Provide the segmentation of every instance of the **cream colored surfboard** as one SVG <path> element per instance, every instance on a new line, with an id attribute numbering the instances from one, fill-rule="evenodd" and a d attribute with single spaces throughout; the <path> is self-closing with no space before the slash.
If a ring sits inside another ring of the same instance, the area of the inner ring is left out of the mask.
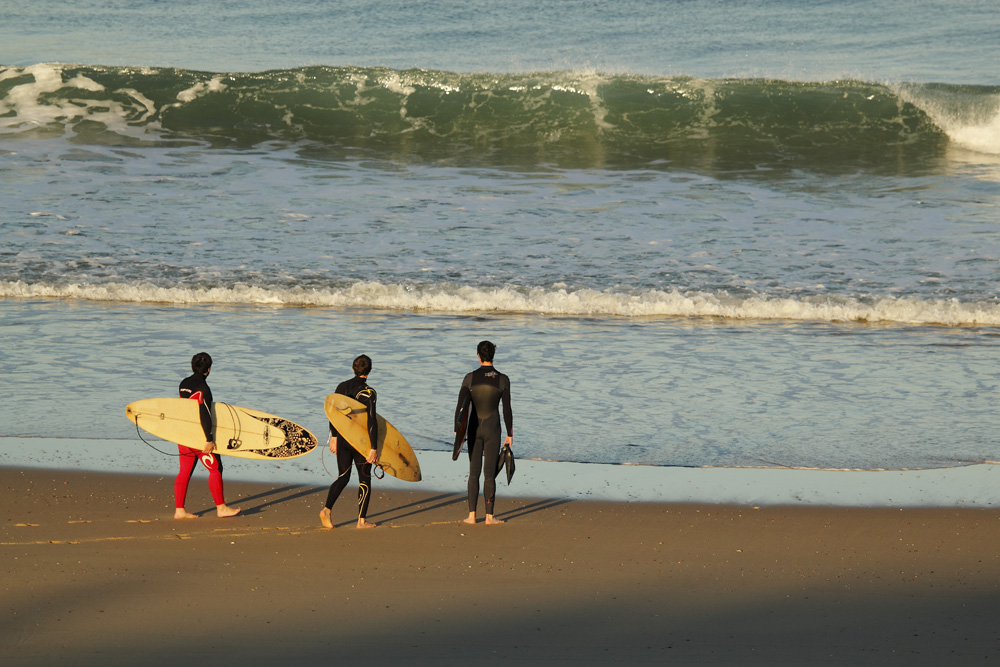
<path id="1" fill-rule="evenodd" d="M 378 439 L 376 448 L 378 452 L 378 463 L 385 471 L 401 480 L 417 482 L 421 480 L 420 468 L 415 454 L 407 441 L 393 425 L 376 413 L 378 424 Z M 368 431 L 368 420 L 367 407 L 360 402 L 347 396 L 335 393 L 327 396 L 324 406 L 329 420 L 341 435 L 363 456 L 367 456 L 371 449 Z"/>
<path id="2" fill-rule="evenodd" d="M 317 441 L 314 435 L 298 424 L 264 412 L 223 403 L 217 401 L 213 406 L 213 417 L 215 428 L 216 453 L 243 458 L 264 460 L 293 458 L 307 453 L 316 447 Z M 201 425 L 198 401 L 185 398 L 152 398 L 132 402 L 126 406 L 126 416 L 140 428 L 162 439 L 201 450 L 205 444 L 205 436 Z"/>

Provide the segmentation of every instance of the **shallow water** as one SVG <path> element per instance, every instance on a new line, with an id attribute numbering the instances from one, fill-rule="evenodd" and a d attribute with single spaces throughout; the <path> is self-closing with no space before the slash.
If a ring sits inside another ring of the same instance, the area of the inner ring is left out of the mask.
<path id="1" fill-rule="evenodd" d="M 124 404 L 142 397 L 174 395 L 177 383 L 188 373 L 182 362 L 187 351 L 217 340 L 212 385 L 217 400 L 261 407 L 325 434 L 322 400 L 349 372 L 350 360 L 365 351 L 376 361 L 370 382 L 380 393 L 380 411 L 403 431 L 417 449 L 450 449 L 454 405 L 462 376 L 476 365 L 474 350 L 480 338 L 502 340 L 496 366 L 512 377 L 518 456 L 547 460 L 687 466 L 784 466 L 834 468 L 924 468 L 1000 459 L 993 434 L 992 401 L 997 382 L 990 362 L 1000 341 L 993 330 L 788 323 L 587 318 L 546 318 L 535 315 L 458 316 L 450 314 L 354 311 L 337 309 L 107 304 L 53 300 L 8 300 L 3 306 L 8 358 L 20 361 L 7 375 L 19 390 L 7 399 L 12 414 L 24 417 L 7 423 L 4 435 L 129 437 L 135 429 L 124 417 Z M 69 407 L 43 416 L 39 408 L 64 395 Z M 963 415 L 960 438 L 956 436 L 955 414 Z"/>

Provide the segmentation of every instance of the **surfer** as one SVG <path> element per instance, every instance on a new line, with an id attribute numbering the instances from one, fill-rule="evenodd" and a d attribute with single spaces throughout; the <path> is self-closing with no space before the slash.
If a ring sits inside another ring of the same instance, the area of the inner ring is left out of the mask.
<path id="1" fill-rule="evenodd" d="M 224 500 L 221 458 L 212 453 L 216 450 L 213 433 L 213 423 L 211 408 L 213 402 L 212 393 L 207 383 L 207 377 L 211 371 L 212 359 L 208 353 L 201 352 L 193 356 L 191 363 L 193 374 L 181 381 L 179 388 L 179 397 L 193 399 L 198 402 L 201 423 L 207 443 L 201 450 L 178 444 L 179 456 L 179 472 L 174 483 L 175 499 L 175 519 L 198 518 L 197 515 L 187 512 L 185 508 L 186 494 L 194 468 L 199 460 L 209 472 L 209 487 L 219 517 L 230 517 L 239 513 L 240 509 L 227 506 Z"/>
<path id="2" fill-rule="evenodd" d="M 376 392 L 367 383 L 367 378 L 372 368 L 371 359 L 365 355 L 359 355 L 352 364 L 355 377 L 339 384 L 336 389 L 336 393 L 348 396 L 367 406 L 368 432 L 371 448 L 367 457 L 363 456 L 342 437 L 331 422 L 330 428 L 329 451 L 337 456 L 338 468 L 338 478 L 331 484 L 325 506 L 319 513 L 323 527 L 330 529 L 334 528 L 331 516 L 331 509 L 339 496 L 350 480 L 352 463 L 357 466 L 359 477 L 358 501 L 359 511 L 357 528 L 370 528 L 377 527 L 375 523 L 368 522 L 366 518 L 369 504 L 371 488 L 372 466 L 377 460 L 378 426 L 376 416 Z"/>
<path id="3" fill-rule="evenodd" d="M 504 523 L 494 516 L 495 492 L 496 486 L 494 473 L 496 469 L 501 447 L 501 427 L 499 405 L 503 403 L 503 418 L 507 433 L 504 446 L 512 445 L 512 412 L 510 404 L 510 383 L 508 377 L 494 368 L 493 363 L 496 347 L 491 341 L 481 341 L 476 349 L 481 367 L 465 376 L 459 395 L 455 418 L 455 431 L 457 435 L 462 426 L 466 404 L 471 401 L 469 410 L 467 431 L 469 444 L 470 470 L 468 481 L 468 499 L 469 515 L 463 522 L 475 525 L 479 491 L 479 479 L 485 463 L 484 493 L 486 516 L 485 523 L 489 525 Z"/>

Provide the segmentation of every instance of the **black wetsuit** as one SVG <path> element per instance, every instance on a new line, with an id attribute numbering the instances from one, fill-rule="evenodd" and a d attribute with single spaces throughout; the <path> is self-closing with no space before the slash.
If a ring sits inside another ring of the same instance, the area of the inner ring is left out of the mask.
<path id="1" fill-rule="evenodd" d="M 357 466 L 359 477 L 359 519 L 366 518 L 370 499 L 371 481 L 371 466 L 361 454 L 342 437 L 330 423 L 330 436 L 338 438 L 337 451 L 338 477 L 330 487 L 325 507 L 330 510 L 350 480 L 352 463 Z M 378 440 L 378 428 L 376 416 L 376 402 L 377 396 L 375 390 L 368 386 L 364 378 L 356 376 L 350 380 L 340 383 L 336 389 L 336 393 L 348 396 L 366 405 L 368 409 L 368 428 L 371 448 L 376 448 Z"/>
<path id="2" fill-rule="evenodd" d="M 510 405 L 510 383 L 508 377 L 491 366 L 483 366 L 465 376 L 459 396 L 455 419 L 455 431 L 459 431 L 461 417 L 467 402 L 471 401 L 468 430 L 470 469 L 468 484 L 469 512 L 475 512 L 478 504 L 479 478 L 485 464 L 486 471 L 483 488 L 487 514 L 494 515 L 495 487 L 495 472 L 501 445 L 501 427 L 499 407 L 502 401 L 504 422 L 508 436 L 512 436 L 512 411 Z"/>

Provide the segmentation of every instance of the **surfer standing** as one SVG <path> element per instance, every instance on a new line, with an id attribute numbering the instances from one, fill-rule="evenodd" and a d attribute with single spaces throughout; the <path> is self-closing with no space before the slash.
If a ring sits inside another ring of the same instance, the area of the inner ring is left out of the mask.
<path id="1" fill-rule="evenodd" d="M 224 500 L 221 459 L 213 453 L 216 447 L 214 440 L 211 408 L 213 401 L 212 393 L 207 383 L 207 377 L 211 371 L 212 359 L 208 353 L 202 352 L 193 356 L 191 363 L 193 374 L 181 381 L 179 388 L 180 398 L 189 398 L 198 401 L 200 419 L 206 440 L 205 446 L 200 450 L 178 444 L 179 456 L 179 472 L 174 483 L 175 499 L 175 519 L 198 518 L 197 515 L 187 512 L 185 508 L 186 494 L 194 468 L 199 460 L 209 472 L 209 487 L 219 517 L 230 517 L 239 513 L 240 509 L 227 506 Z"/>
<path id="2" fill-rule="evenodd" d="M 503 418 L 507 434 L 503 444 L 509 447 L 512 443 L 512 410 L 510 404 L 510 383 L 508 377 L 494 368 L 493 363 L 496 347 L 491 341 L 481 341 L 476 349 L 481 367 L 466 375 L 463 381 L 458 400 L 455 418 L 455 434 L 461 429 L 468 402 L 468 420 L 467 435 L 469 444 L 470 470 L 468 481 L 468 499 L 469 515 L 463 522 L 475 525 L 479 491 L 479 479 L 485 463 L 485 475 L 483 490 L 485 498 L 486 524 L 499 524 L 504 522 L 494 517 L 495 492 L 496 488 L 495 475 L 501 447 L 501 427 L 499 405 L 503 403 Z"/>
<path id="3" fill-rule="evenodd" d="M 367 407 L 368 434 L 371 448 L 367 457 L 363 456 L 340 435 L 331 422 L 330 427 L 329 451 L 337 456 L 338 468 L 338 478 L 331 484 L 325 506 L 319 513 L 322 524 L 325 528 L 332 529 L 331 509 L 339 496 L 350 480 L 352 463 L 357 466 L 359 477 L 358 501 L 359 511 L 357 528 L 374 528 L 376 524 L 367 521 L 366 517 L 370 499 L 372 466 L 377 460 L 378 425 L 376 415 L 376 392 L 367 383 L 367 378 L 372 368 L 371 359 L 365 355 L 359 355 L 353 362 L 355 377 L 339 384 L 335 393 L 345 395 L 362 403 Z"/>

